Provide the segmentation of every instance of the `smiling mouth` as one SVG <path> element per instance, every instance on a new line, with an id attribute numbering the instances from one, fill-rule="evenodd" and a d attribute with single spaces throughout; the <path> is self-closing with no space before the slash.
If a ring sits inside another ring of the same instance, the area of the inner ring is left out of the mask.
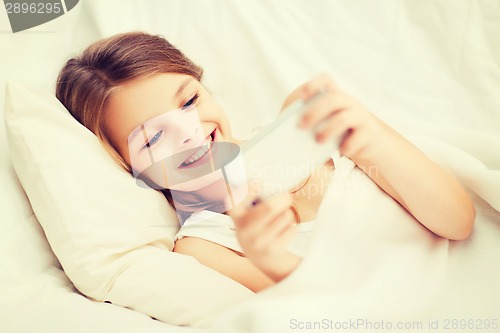
<path id="1" fill-rule="evenodd" d="M 193 167 L 202 163 L 205 159 L 204 157 L 208 155 L 208 153 L 211 149 L 214 141 L 216 128 L 215 128 L 205 140 L 205 141 L 201 147 L 195 152 L 187 157 L 184 161 L 184 162 L 179 165 L 179 168 L 191 167 L 192 166 Z"/>

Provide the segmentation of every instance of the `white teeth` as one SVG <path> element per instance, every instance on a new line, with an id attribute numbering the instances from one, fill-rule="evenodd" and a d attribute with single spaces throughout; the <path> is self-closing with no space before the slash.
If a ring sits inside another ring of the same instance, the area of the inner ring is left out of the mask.
<path id="1" fill-rule="evenodd" d="M 191 155 L 183 164 L 185 165 L 189 165 L 193 163 L 199 159 L 206 154 L 211 147 L 211 138 L 210 138 L 206 140 L 204 145 L 196 152 Z"/>

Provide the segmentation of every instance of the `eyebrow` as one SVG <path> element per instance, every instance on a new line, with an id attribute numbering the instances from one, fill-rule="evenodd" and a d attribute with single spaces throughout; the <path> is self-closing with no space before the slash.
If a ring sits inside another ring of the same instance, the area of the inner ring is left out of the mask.
<path id="1" fill-rule="evenodd" d="M 175 97 L 178 97 L 189 83 L 194 79 L 190 77 L 191 78 L 188 78 L 181 83 L 175 95 Z"/>
<path id="2" fill-rule="evenodd" d="M 179 96 L 190 82 L 193 81 L 193 78 L 191 77 L 183 81 L 179 86 L 175 94 L 176 99 Z M 142 124 L 138 126 L 132 131 L 128 137 L 128 141 L 135 138 L 139 132 L 140 134 L 141 130 L 144 132 L 145 132 L 143 126 L 144 123 L 142 123 Z"/>

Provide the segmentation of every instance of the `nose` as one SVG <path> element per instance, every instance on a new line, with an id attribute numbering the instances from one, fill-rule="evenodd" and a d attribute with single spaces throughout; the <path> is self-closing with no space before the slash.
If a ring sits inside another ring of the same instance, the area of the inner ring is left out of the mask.
<path id="1" fill-rule="evenodd" d="M 202 125 L 198 116 L 197 112 L 183 112 L 180 108 L 166 113 L 163 119 L 168 133 L 170 133 L 171 143 L 175 148 L 187 149 L 194 148 L 203 138 L 203 134 Z"/>
<path id="2" fill-rule="evenodd" d="M 190 128 L 182 127 L 179 131 L 179 137 L 178 144 L 181 146 L 185 146 L 191 144 L 196 143 L 194 139 L 196 138 L 200 129 L 201 128 L 197 127 L 193 129 L 192 127 Z"/>

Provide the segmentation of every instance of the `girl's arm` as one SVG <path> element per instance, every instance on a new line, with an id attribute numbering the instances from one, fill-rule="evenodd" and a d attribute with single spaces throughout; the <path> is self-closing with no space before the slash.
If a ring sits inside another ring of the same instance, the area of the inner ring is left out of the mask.
<path id="1" fill-rule="evenodd" d="M 245 254 L 245 258 L 227 248 L 206 240 L 194 237 L 185 237 L 176 241 L 174 251 L 192 256 L 201 263 L 238 282 L 255 292 L 259 291 L 273 285 L 288 276 L 299 264 L 301 259 L 289 251 L 287 247 L 295 234 L 295 217 L 290 208 L 292 201 L 291 197 L 288 193 L 273 197 L 257 204 L 251 204 L 257 197 L 256 193 L 258 189 L 250 186 L 250 193 L 245 199 L 229 212 L 234 221 L 238 240 Z"/>
<path id="2" fill-rule="evenodd" d="M 383 136 L 371 148 L 353 155 L 352 160 L 361 168 L 367 171 L 368 175 L 386 192 L 396 200 L 420 222 L 437 235 L 454 240 L 464 240 L 471 234 L 475 217 L 475 209 L 469 196 L 464 189 L 452 175 L 427 157 L 411 143 L 385 124 L 380 125 L 385 127 Z"/>
<path id="3" fill-rule="evenodd" d="M 180 253 L 192 256 L 202 264 L 211 268 L 243 285 L 252 291 L 257 292 L 275 284 L 276 283 L 260 270 L 246 258 L 241 256 L 225 247 L 203 239 L 194 237 L 185 237 L 176 241 L 174 249 L 174 252 Z"/>
<path id="4" fill-rule="evenodd" d="M 308 99 L 321 90 L 327 91 L 306 113 L 301 124 L 302 128 L 312 128 L 324 121 L 326 126 L 317 134 L 318 141 L 322 142 L 344 134 L 340 149 L 341 153 L 355 162 L 374 182 L 403 206 L 421 223 L 436 234 L 449 239 L 461 240 L 470 236 L 475 218 L 475 210 L 470 198 L 464 189 L 453 176 L 428 158 L 411 143 L 368 111 L 356 100 L 340 90 L 328 75 L 322 75 L 296 89 L 285 101 L 285 106 L 297 98 Z"/>

